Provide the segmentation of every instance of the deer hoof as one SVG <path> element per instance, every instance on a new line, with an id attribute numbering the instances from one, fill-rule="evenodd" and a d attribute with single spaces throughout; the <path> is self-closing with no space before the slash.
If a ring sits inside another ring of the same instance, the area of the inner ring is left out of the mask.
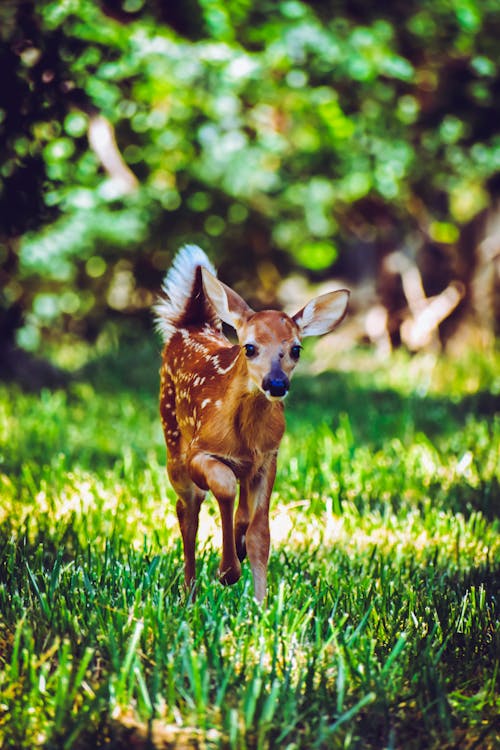
<path id="1" fill-rule="evenodd" d="M 219 578 L 220 582 L 224 585 L 231 585 L 237 582 L 241 576 L 241 567 L 238 562 L 238 564 L 223 569 L 219 569 Z"/>

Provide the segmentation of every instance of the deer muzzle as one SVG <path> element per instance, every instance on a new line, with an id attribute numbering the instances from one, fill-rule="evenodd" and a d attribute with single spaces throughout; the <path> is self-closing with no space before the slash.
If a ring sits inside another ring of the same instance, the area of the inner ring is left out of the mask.
<path id="1" fill-rule="evenodd" d="M 284 372 L 279 368 L 273 369 L 263 378 L 262 384 L 262 388 L 268 397 L 277 398 L 283 398 L 288 392 L 290 385 L 290 381 Z"/>

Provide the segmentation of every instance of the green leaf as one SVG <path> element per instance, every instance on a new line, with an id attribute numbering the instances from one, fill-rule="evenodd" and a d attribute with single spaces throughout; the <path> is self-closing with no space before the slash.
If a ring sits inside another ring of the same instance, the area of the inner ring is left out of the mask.
<path id="1" fill-rule="evenodd" d="M 338 256 L 338 251 L 336 247 L 332 242 L 324 241 L 310 241 L 301 245 L 294 250 L 294 254 L 301 265 L 311 270 L 318 271 L 330 267 Z"/>

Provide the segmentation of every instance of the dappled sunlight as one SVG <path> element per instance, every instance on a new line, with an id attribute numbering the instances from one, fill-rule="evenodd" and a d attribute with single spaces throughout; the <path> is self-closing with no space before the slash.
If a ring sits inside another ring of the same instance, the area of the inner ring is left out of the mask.
<path id="1" fill-rule="evenodd" d="M 315 495 L 313 499 L 287 503 L 280 501 L 281 488 L 277 487 L 272 499 L 270 519 L 272 547 L 314 552 L 320 557 L 326 557 L 335 548 L 355 557 L 370 553 L 376 548 L 381 554 L 398 559 L 410 555 L 417 562 L 424 563 L 438 554 L 441 564 L 479 566 L 500 554 L 500 536 L 488 530 L 481 513 L 474 513 L 467 518 L 462 514 L 434 508 L 429 498 L 416 510 L 407 505 L 404 513 L 392 511 L 390 499 L 378 509 L 361 511 L 353 501 L 343 501 L 341 515 L 334 514 L 332 497 Z M 14 488 L 8 477 L 0 475 L 4 501 L 0 510 L 0 523 L 15 519 L 16 526 L 22 527 L 35 508 L 42 525 L 48 524 L 53 533 L 68 525 L 83 536 L 90 532 L 93 544 L 102 545 L 107 538 L 117 534 L 135 550 L 142 550 L 146 539 L 152 541 L 152 533 L 162 549 L 171 549 L 180 539 L 173 492 L 169 489 L 166 497 L 154 499 L 147 503 L 133 496 L 125 485 L 98 481 L 93 474 L 71 472 L 57 491 L 46 486 L 38 490 L 33 497 L 33 505 L 14 503 Z M 202 505 L 198 536 L 200 552 L 204 549 L 220 550 L 222 542 L 219 512 L 213 497 L 209 496 Z M 30 524 L 30 532 L 36 534 L 36 526 Z"/>
<path id="2" fill-rule="evenodd" d="M 345 503 L 343 515 L 337 516 L 332 511 L 332 499 L 327 497 L 317 499 L 324 504 L 325 509 L 322 514 L 308 512 L 309 501 L 281 506 L 271 514 L 271 535 L 275 547 L 291 548 L 300 551 L 315 551 L 320 558 L 326 558 L 335 547 L 353 557 L 360 557 L 377 549 L 380 554 L 389 558 L 401 559 L 410 555 L 415 562 L 423 564 L 438 556 L 441 564 L 449 564 L 452 568 L 458 565 L 471 567 L 483 565 L 500 554 L 500 536 L 494 533 L 488 533 L 484 519 L 478 514 L 467 520 L 460 514 L 433 511 L 431 501 L 427 502 L 422 510 L 409 510 L 406 515 L 391 513 L 387 506 L 380 512 L 369 512 L 361 515 L 354 504 Z M 484 534 L 478 536 L 478 527 L 484 528 Z M 432 515 L 435 519 L 431 527 L 428 520 Z"/>
<path id="3" fill-rule="evenodd" d="M 63 480 L 51 485 L 44 479 L 41 486 L 33 489 L 34 493 L 20 502 L 10 478 L 0 473 L 0 485 L 4 490 L 0 512 L 0 523 L 7 521 L 17 528 L 21 528 L 31 517 L 35 508 L 39 526 L 46 529 L 51 533 L 61 534 L 69 527 L 83 539 L 89 536 L 93 544 L 102 545 L 108 537 L 118 535 L 134 549 L 142 549 L 145 540 L 150 539 L 155 529 L 168 547 L 177 537 L 178 527 L 174 504 L 171 499 L 163 500 L 155 496 L 151 498 L 151 502 L 145 502 L 144 498 L 135 497 L 127 484 L 114 481 L 111 476 L 98 478 L 94 473 L 75 470 L 66 474 Z M 30 523 L 28 527 L 30 535 L 34 537 L 38 532 L 37 525 Z M 163 470 L 156 479 L 161 486 L 163 478 Z M 145 481 L 144 488 L 152 486 L 151 482 Z"/>

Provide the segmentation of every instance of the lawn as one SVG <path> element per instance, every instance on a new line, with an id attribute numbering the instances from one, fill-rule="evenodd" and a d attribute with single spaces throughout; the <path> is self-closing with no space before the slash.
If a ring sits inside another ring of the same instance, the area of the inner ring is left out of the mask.
<path id="1" fill-rule="evenodd" d="M 240 582 L 226 589 L 216 581 L 219 541 L 216 505 L 211 498 L 204 504 L 199 541 L 199 594 L 195 603 L 187 602 L 182 587 L 182 556 L 172 494 L 164 468 L 164 447 L 157 414 L 158 351 L 146 344 L 88 364 L 65 390 L 25 393 L 13 385 L 0 385 L 0 746 L 7 748 L 244 748 L 493 749 L 500 740 L 497 718 L 500 710 L 500 542 L 498 512 L 500 505 L 500 355 L 470 355 L 459 361 L 399 355 L 382 365 L 367 351 L 339 358 L 337 371 L 311 375 L 305 363 L 293 383 L 272 506 L 272 550 L 267 604 L 262 610 L 254 603 L 248 563 Z"/>

